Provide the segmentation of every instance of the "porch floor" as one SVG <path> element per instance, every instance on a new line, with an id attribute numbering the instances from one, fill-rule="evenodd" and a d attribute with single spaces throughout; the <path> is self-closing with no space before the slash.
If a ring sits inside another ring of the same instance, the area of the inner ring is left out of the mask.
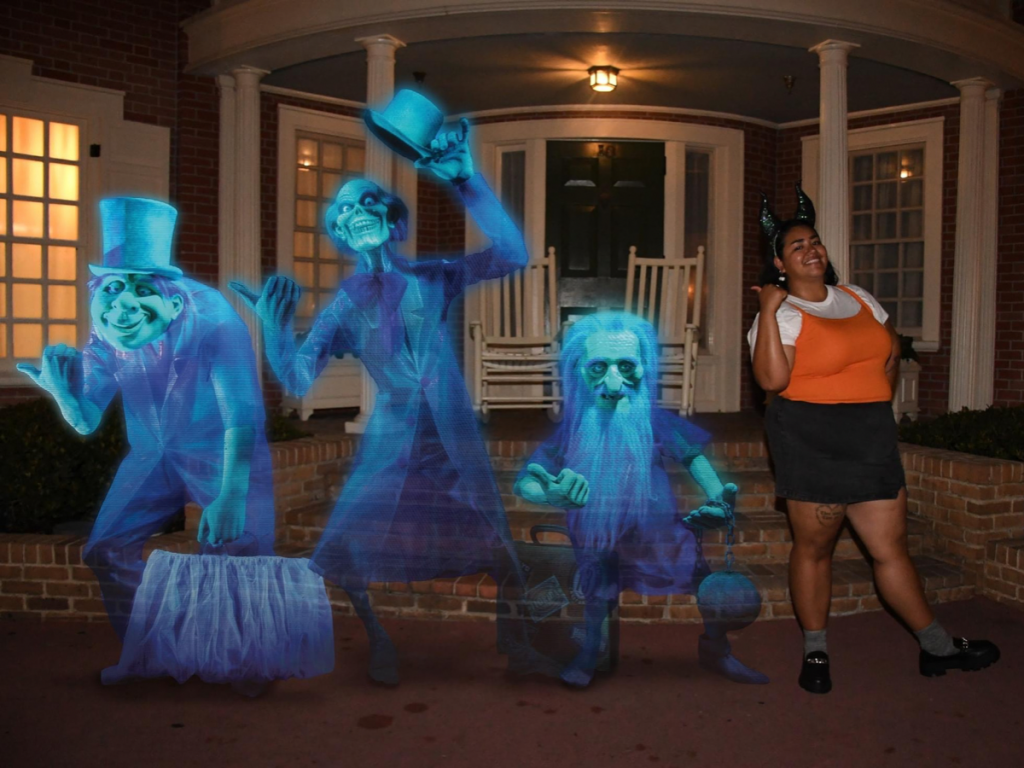
<path id="1" fill-rule="evenodd" d="M 809 767 L 1018 765 L 1022 724 L 1018 694 L 1024 687 L 1024 614 L 982 598 L 936 606 L 939 617 L 953 632 L 989 638 L 1001 646 L 1004 657 L 995 668 L 977 674 L 955 673 L 933 680 L 918 676 L 916 643 L 890 616 L 880 612 L 833 619 L 829 635 L 835 690 L 828 696 L 813 696 L 798 689 L 800 633 L 793 620 L 758 623 L 733 637 L 735 655 L 772 678 L 769 686 L 736 686 L 701 669 L 695 661 L 699 626 L 623 624 L 621 667 L 585 691 L 570 691 L 549 678 L 509 676 L 494 649 L 493 623 L 384 620 L 401 653 L 403 683 L 396 689 L 375 688 L 366 680 L 367 646 L 361 627 L 352 618 L 336 620 L 336 671 L 311 680 L 279 682 L 257 700 L 242 699 L 225 686 L 155 680 L 107 688 L 98 683 L 98 670 L 117 661 L 118 638 L 106 624 L 10 621 L 0 624 L 0 659 L 5 659 L 0 707 L 0 761 L 9 766 L 98 768 L 182 766 L 350 766 L 354 768 L 554 766 L 766 766 Z"/>

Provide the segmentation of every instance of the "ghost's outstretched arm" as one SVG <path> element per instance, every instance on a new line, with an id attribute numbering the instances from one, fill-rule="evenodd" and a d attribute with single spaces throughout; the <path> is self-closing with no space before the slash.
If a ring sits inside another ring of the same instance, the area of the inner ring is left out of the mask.
<path id="1" fill-rule="evenodd" d="M 304 395 L 326 366 L 332 355 L 349 350 L 349 346 L 344 342 L 345 336 L 340 327 L 337 312 L 332 305 L 323 310 L 314 323 L 312 328 L 300 346 L 296 348 L 295 335 L 290 324 L 279 331 L 265 334 L 265 346 L 270 364 L 285 389 L 296 396 Z"/>
<path id="2" fill-rule="evenodd" d="M 332 354 L 348 351 L 339 322 L 340 310 L 333 304 L 323 310 L 300 348 L 296 347 L 293 320 L 301 292 L 296 283 L 288 278 L 276 276 L 268 280 L 262 294 L 257 294 L 243 284 L 233 281 L 229 285 L 261 319 L 266 353 L 272 368 L 286 390 L 298 396 L 304 395 L 327 364 Z"/>
<path id="3" fill-rule="evenodd" d="M 481 252 L 468 255 L 460 259 L 444 262 L 450 297 L 454 296 L 469 286 L 483 280 L 497 278 L 527 266 L 528 255 L 522 235 L 480 174 L 476 173 L 463 183 L 456 186 L 465 203 L 468 211 L 485 236 L 491 241 L 491 247 Z"/>

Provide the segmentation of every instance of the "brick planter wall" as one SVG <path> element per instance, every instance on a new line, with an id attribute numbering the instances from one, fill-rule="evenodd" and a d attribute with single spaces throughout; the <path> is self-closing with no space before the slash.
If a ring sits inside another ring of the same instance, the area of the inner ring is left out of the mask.
<path id="1" fill-rule="evenodd" d="M 907 479 L 909 512 L 928 527 L 928 544 L 936 556 L 959 565 L 975 579 L 981 592 L 994 599 L 1024 607 L 1024 531 L 1024 463 L 985 458 L 951 451 L 901 444 L 901 451 Z"/>

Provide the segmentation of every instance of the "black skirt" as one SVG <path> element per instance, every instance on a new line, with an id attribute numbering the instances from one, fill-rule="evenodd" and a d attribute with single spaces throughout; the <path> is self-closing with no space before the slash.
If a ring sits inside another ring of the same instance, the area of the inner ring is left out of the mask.
<path id="1" fill-rule="evenodd" d="M 890 404 L 886 402 L 842 404 L 823 404 L 789 400 L 776 396 L 766 410 L 766 430 L 772 459 L 774 464 L 777 496 L 788 499 L 833 504 L 849 504 L 882 499 L 895 499 L 906 483 L 897 443 L 898 431 Z"/>

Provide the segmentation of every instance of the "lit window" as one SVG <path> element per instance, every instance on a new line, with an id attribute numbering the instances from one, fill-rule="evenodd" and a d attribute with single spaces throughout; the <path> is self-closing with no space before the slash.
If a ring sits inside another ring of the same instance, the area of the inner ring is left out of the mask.
<path id="1" fill-rule="evenodd" d="M 80 249 L 80 134 L 78 125 L 0 113 L 0 359 L 9 365 L 15 359 L 39 359 L 45 344 L 78 344 L 79 288 L 78 256 Z"/>
<path id="2" fill-rule="evenodd" d="M 924 148 L 919 146 L 851 153 L 851 209 L 852 283 L 863 288 L 876 297 L 891 318 L 894 326 L 907 335 L 920 336 L 923 323 L 925 258 L 924 207 L 925 172 Z"/>
<path id="3" fill-rule="evenodd" d="M 301 133 L 297 135 L 296 154 L 297 159 L 293 243 L 293 275 L 303 292 L 296 314 L 298 328 L 307 328 L 323 307 L 330 303 L 337 292 L 340 281 L 354 272 L 354 261 L 346 255 L 342 256 L 324 233 L 324 215 L 342 184 L 363 174 L 364 152 L 362 145 L 346 139 Z"/>

